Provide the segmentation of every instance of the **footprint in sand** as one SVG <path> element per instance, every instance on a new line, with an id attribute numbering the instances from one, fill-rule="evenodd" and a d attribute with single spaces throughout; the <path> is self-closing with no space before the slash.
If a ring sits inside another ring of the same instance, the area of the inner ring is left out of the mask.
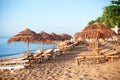
<path id="1" fill-rule="evenodd" d="M 71 70 L 67 70 L 68 73 L 71 73 Z"/>
<path id="2" fill-rule="evenodd" d="M 72 78 L 72 77 L 69 73 L 65 73 L 66 78 Z"/>
<path id="3" fill-rule="evenodd" d="M 103 78 L 104 80 L 108 80 L 108 78 L 104 77 Z"/>
<path id="4" fill-rule="evenodd" d="M 79 78 L 79 80 L 83 80 L 83 78 Z"/>

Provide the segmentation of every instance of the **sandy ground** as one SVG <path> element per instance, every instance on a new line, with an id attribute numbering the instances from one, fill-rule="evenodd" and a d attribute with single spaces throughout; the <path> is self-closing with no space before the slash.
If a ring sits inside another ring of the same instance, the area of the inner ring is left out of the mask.
<path id="1" fill-rule="evenodd" d="M 82 51 L 82 53 L 89 50 L 86 48 L 88 47 L 76 46 L 73 50 L 59 56 L 54 59 L 44 62 L 43 62 L 39 64 L 34 64 L 30 67 L 25 69 L 16 70 L 12 73 L 11 73 L 8 71 L 0 72 L 0 80 L 120 80 L 120 60 L 118 60 L 114 62 L 110 62 L 98 63 L 100 64 L 95 63 L 92 59 L 90 64 L 87 64 L 87 61 L 83 62 L 81 65 L 77 65 L 76 63 L 76 59 L 75 59 Z"/>

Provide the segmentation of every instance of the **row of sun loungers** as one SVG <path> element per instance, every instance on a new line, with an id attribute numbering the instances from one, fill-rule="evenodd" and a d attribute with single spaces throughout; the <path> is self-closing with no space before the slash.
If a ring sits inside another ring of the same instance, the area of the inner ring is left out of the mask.
<path id="1" fill-rule="evenodd" d="M 68 51 L 72 50 L 75 46 L 79 45 L 79 42 L 73 42 L 75 43 L 71 42 L 65 42 L 57 47 L 59 48 L 59 49 L 63 51 Z"/>
<path id="2" fill-rule="evenodd" d="M 51 58 L 55 58 L 57 56 L 61 55 L 61 53 L 60 49 L 47 49 L 49 50 L 42 51 L 38 51 L 34 53 L 31 54 L 33 55 L 27 56 L 25 57 L 27 58 L 20 58 L 14 59 L 7 61 L 0 62 L 0 70 L 3 71 L 6 69 L 11 70 L 9 71 L 14 72 L 14 70 L 24 68 L 27 66 L 31 66 L 31 64 L 35 63 L 39 63 L 43 61 L 49 60 Z"/>
<path id="3" fill-rule="evenodd" d="M 38 50 L 31 56 L 27 56 L 29 57 L 25 59 L 29 60 L 30 65 L 33 63 L 38 63 L 43 62 L 50 59 L 55 59 L 57 55 L 58 56 L 62 54 L 63 53 L 65 52 L 63 51 L 67 51 L 72 49 L 75 45 L 76 44 L 68 44 L 70 45 L 65 45 L 63 46 L 62 44 L 62 46 L 55 49 L 42 50 Z"/>
<path id="4" fill-rule="evenodd" d="M 61 55 L 61 53 L 62 53 L 60 49 L 50 49 L 46 50 L 38 50 L 34 53 L 27 57 L 26 60 L 29 60 L 30 65 L 33 63 L 40 63 L 44 61 L 46 61 L 52 58 L 53 59 L 57 56 Z"/>

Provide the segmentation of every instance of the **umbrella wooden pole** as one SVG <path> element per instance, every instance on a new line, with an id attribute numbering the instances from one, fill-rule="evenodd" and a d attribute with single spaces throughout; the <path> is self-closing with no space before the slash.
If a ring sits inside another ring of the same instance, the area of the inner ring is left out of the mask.
<path id="1" fill-rule="evenodd" d="M 96 39 L 96 44 L 97 52 L 99 55 L 99 50 L 98 47 L 99 49 L 98 43 L 98 39 Z"/>
<path id="2" fill-rule="evenodd" d="M 98 39 L 94 39 L 94 42 L 92 42 L 92 48 L 93 52 L 96 52 L 94 53 L 98 55 L 99 54 L 98 47 Z"/>
<path id="3" fill-rule="evenodd" d="M 52 43 L 52 47 L 54 50 L 54 43 Z"/>
<path id="4" fill-rule="evenodd" d="M 29 53 L 29 41 L 27 41 L 27 53 Z"/>
<path id="5" fill-rule="evenodd" d="M 41 44 L 41 50 L 44 50 L 44 45 L 42 41 Z"/>
<path id="6" fill-rule="evenodd" d="M 96 50 L 98 56 L 99 54 L 98 43 L 98 39 L 96 39 Z M 99 58 L 97 58 L 97 63 L 99 63 Z"/>

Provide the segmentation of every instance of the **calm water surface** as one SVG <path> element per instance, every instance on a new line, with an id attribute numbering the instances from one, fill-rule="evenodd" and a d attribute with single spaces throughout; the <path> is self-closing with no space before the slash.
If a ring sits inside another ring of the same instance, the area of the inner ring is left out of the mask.
<path id="1" fill-rule="evenodd" d="M 27 46 L 25 42 L 19 42 L 8 44 L 7 43 L 7 42 L 10 37 L 9 37 L 4 36 L 0 37 L 0 59 L 3 58 L 8 57 L 21 55 L 22 53 L 26 52 L 27 48 L 26 50 L 26 46 Z M 41 44 L 37 44 L 33 43 L 31 44 L 30 45 L 30 51 L 33 52 L 37 50 L 40 50 L 41 48 Z M 45 44 L 44 47 L 46 49 L 52 48 L 52 45 L 50 44 Z M 55 48 L 57 46 L 55 43 Z"/>

